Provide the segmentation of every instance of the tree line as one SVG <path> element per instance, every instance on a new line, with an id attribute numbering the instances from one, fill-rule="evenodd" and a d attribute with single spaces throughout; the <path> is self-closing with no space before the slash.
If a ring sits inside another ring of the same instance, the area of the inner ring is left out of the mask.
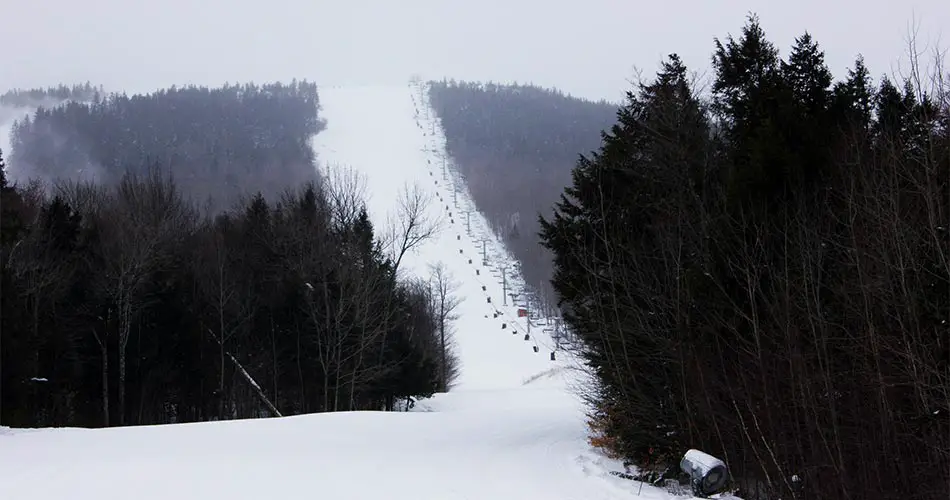
<path id="1" fill-rule="evenodd" d="M 543 288 L 547 290 L 552 271 L 551 254 L 539 245 L 536 213 L 548 214 L 563 189 L 570 181 L 570 173 L 579 153 L 593 150 L 598 146 L 601 132 L 613 123 L 618 105 L 605 102 L 593 102 L 569 96 L 558 90 L 525 85 L 512 85 L 445 80 L 428 82 L 429 99 L 446 137 L 446 149 L 462 177 L 476 205 L 522 265 L 522 273 L 532 288 Z"/>
<path id="2" fill-rule="evenodd" d="M 57 105 L 65 101 L 89 102 L 100 96 L 105 94 L 104 88 L 100 86 L 94 86 L 89 82 L 71 85 L 60 84 L 54 87 L 25 89 L 14 88 L 0 94 L 0 107 L 25 108 L 37 108 L 41 106 Z"/>
<path id="3" fill-rule="evenodd" d="M 59 183 L 48 196 L 44 190 L 10 184 L 0 167 L 0 424 L 17 427 L 130 425 L 187 422 L 347 410 L 393 410 L 450 386 L 458 364 L 444 335 L 453 319 L 444 305 L 455 301 L 444 272 L 432 280 L 411 280 L 398 277 L 401 257 L 438 229 L 425 215 L 426 199 L 420 190 L 406 189 L 400 202 L 400 222 L 392 228 L 374 229 L 363 206 L 358 175 L 339 169 L 269 201 L 259 193 L 231 209 L 210 216 L 188 201 L 171 176 L 158 170 L 127 173 L 111 186 L 78 181 Z"/>
<path id="4" fill-rule="evenodd" d="M 886 77 L 875 83 L 860 56 L 845 79 L 835 82 L 817 42 L 807 33 L 799 37 L 784 60 L 752 15 L 738 38 L 716 39 L 711 95 L 701 97 L 683 62 L 673 54 L 664 63 L 654 79 L 632 90 L 598 151 L 580 158 L 553 216 L 540 219 L 542 242 L 555 254 L 554 286 L 571 329 L 583 340 L 577 347 L 599 382 L 588 393 L 594 442 L 638 465 L 645 480 L 665 479 L 688 448 L 698 448 L 727 460 L 737 492 L 744 498 L 824 498 L 945 499 L 950 477 L 950 91 L 939 67 L 931 80 L 924 77 L 916 46 L 910 46 L 914 71 L 897 83 Z"/>
<path id="5" fill-rule="evenodd" d="M 301 184 L 316 180 L 315 159 L 309 140 L 326 126 L 318 116 L 319 101 L 316 84 L 295 80 L 288 84 L 235 84 L 214 88 L 192 86 L 164 89 L 145 95 L 101 94 L 91 87 L 52 89 L 46 95 L 84 98 L 38 108 L 34 114 L 14 124 L 11 134 L 10 176 L 19 181 L 31 178 L 52 182 L 59 179 L 87 180 L 107 184 L 117 183 L 128 170 L 141 174 L 156 168 L 172 174 L 188 197 L 217 210 L 228 208 L 243 195 L 260 192 L 267 198 L 278 197 L 286 186 Z M 9 99 L 32 98 L 34 91 L 14 95 Z"/>

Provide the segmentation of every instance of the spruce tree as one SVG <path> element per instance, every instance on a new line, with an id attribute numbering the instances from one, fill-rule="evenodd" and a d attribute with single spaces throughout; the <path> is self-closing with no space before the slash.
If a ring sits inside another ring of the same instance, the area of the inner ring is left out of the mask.
<path id="1" fill-rule="evenodd" d="M 10 184 L 6 175 L 6 166 L 1 150 L 0 152 L 0 248 L 5 248 L 13 243 L 18 237 L 23 229 L 23 222 L 20 215 L 20 211 L 22 207 L 22 199 L 16 188 Z"/>
<path id="2" fill-rule="evenodd" d="M 801 105 L 809 119 L 818 117 L 828 108 L 832 75 L 825 63 L 824 52 L 820 50 L 816 41 L 807 32 L 795 40 L 795 44 L 787 62 L 782 64 L 783 75 L 797 103 Z"/>
<path id="3" fill-rule="evenodd" d="M 864 62 L 863 55 L 856 58 L 853 68 L 848 71 L 848 76 L 846 80 L 835 84 L 833 92 L 833 113 L 840 126 L 846 130 L 868 131 L 871 124 L 876 94 L 870 74 Z"/>
<path id="4" fill-rule="evenodd" d="M 668 326 L 677 323 L 676 307 L 656 300 L 669 292 L 670 276 L 666 274 L 663 238 L 684 228 L 663 223 L 670 213 L 686 213 L 688 201 L 697 199 L 692 180 L 706 171 L 708 124 L 702 107 L 693 94 L 685 67 L 675 54 L 665 61 L 654 82 L 641 85 L 637 91 L 628 93 L 626 105 L 618 112 L 618 122 L 604 138 L 602 148 L 588 157 L 582 157 L 573 171 L 573 181 L 557 205 L 551 221 L 540 219 L 542 244 L 553 251 L 555 263 L 553 286 L 566 310 L 565 319 L 584 343 L 583 356 L 603 383 L 595 399 L 599 426 L 615 438 L 614 450 L 641 464 L 672 461 L 681 448 L 680 435 L 676 430 L 682 400 L 674 396 L 672 388 L 681 386 L 680 365 L 672 356 L 679 335 Z"/>
<path id="5" fill-rule="evenodd" d="M 722 118 L 726 120 L 728 135 L 741 134 L 744 129 L 753 128 L 760 121 L 766 118 L 768 110 L 764 101 L 780 77 L 778 49 L 767 39 L 756 15 L 750 15 L 738 41 L 731 36 L 727 37 L 725 45 L 716 38 L 713 66 L 717 76 L 713 84 L 713 109 Z"/>
<path id="6" fill-rule="evenodd" d="M 808 32 L 797 38 L 787 61 L 781 64 L 784 82 L 792 98 L 793 106 L 783 106 L 787 142 L 799 165 L 792 165 L 791 182 L 805 181 L 804 185 L 794 187 L 793 191 L 812 192 L 811 186 L 826 174 L 829 168 L 829 154 L 832 136 L 831 123 L 828 113 L 831 96 L 832 74 L 825 64 L 824 53 Z"/>
<path id="7" fill-rule="evenodd" d="M 786 138 L 785 129 L 788 104 L 791 100 L 791 92 L 785 82 L 780 68 L 778 50 L 766 37 L 757 16 L 751 15 L 738 41 L 729 36 L 725 44 L 716 39 L 713 63 L 716 75 L 713 85 L 712 108 L 722 124 L 726 147 L 725 153 L 731 165 L 725 172 L 729 190 L 728 196 L 735 206 L 756 205 L 772 205 L 781 203 L 789 176 L 798 163 Z"/>

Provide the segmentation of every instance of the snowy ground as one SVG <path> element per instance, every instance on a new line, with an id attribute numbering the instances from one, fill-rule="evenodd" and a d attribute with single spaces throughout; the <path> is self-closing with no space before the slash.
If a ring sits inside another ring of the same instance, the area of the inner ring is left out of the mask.
<path id="1" fill-rule="evenodd" d="M 370 215 L 380 229 L 403 184 L 417 182 L 432 196 L 431 212 L 446 219 L 440 234 L 406 259 L 406 271 L 427 275 L 427 264 L 442 261 L 461 284 L 456 339 L 462 363 L 460 379 L 454 391 L 421 402 L 409 413 L 370 412 L 323 414 L 273 419 L 96 430 L 64 429 L 0 431 L 0 499 L 229 499 L 462 499 L 582 499 L 671 498 L 667 492 L 610 475 L 622 468 L 587 446 L 583 409 L 568 387 L 578 376 L 563 351 L 551 361 L 552 339 L 537 325 L 525 341 L 527 326 L 509 297 L 503 306 L 500 267 L 514 265 L 477 213 L 471 215 L 471 237 L 462 211 L 472 205 L 463 191 L 456 206 L 450 177 L 442 175 L 441 138 L 414 87 L 323 88 L 321 98 L 329 128 L 315 139 L 321 163 L 350 165 L 367 175 Z M 490 240 L 486 245 L 488 265 L 481 265 L 482 237 Z M 509 287 L 518 291 L 521 279 L 508 277 Z"/>

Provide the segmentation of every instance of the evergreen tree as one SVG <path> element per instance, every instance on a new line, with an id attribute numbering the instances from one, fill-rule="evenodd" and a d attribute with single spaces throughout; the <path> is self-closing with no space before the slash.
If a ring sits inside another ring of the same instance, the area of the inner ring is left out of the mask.
<path id="1" fill-rule="evenodd" d="M 825 63 L 824 52 L 820 50 L 816 41 L 807 32 L 795 40 L 795 44 L 788 58 L 788 62 L 781 64 L 784 78 L 791 88 L 792 94 L 797 102 L 802 106 L 806 117 L 811 119 L 820 118 L 827 109 L 829 104 L 832 76 Z"/>
<path id="2" fill-rule="evenodd" d="M 600 425 L 617 438 L 617 450 L 640 461 L 657 460 L 670 464 L 680 447 L 679 438 L 671 429 L 682 402 L 671 398 L 670 388 L 681 385 L 681 367 L 668 354 L 677 342 L 675 307 L 654 301 L 673 284 L 660 263 L 667 257 L 659 237 L 670 232 L 688 234 L 687 228 L 655 223 L 666 214 L 682 212 L 702 194 L 696 190 L 707 170 L 709 126 L 702 106 L 692 92 L 684 65 L 675 54 L 664 63 L 654 83 L 642 85 L 636 94 L 628 93 L 628 102 L 618 113 L 618 120 L 599 151 L 579 161 L 573 173 L 574 181 L 558 204 L 551 222 L 541 218 L 541 242 L 555 253 L 554 287 L 567 311 L 565 320 L 585 342 L 584 358 L 594 368 L 602 384 L 599 394 Z M 600 322 L 605 316 L 624 320 Z"/>
<path id="3" fill-rule="evenodd" d="M 950 420 L 944 418 L 950 361 L 945 322 L 950 310 L 950 274 L 946 256 L 950 208 L 950 141 L 947 104 L 904 81 L 902 87 L 885 80 L 876 94 L 860 57 L 846 80 L 833 86 L 818 45 L 809 35 L 799 37 L 787 61 L 780 62 L 753 15 L 739 40 L 716 45 L 717 78 L 711 102 L 717 134 L 711 138 L 702 102 L 690 98 L 683 71 L 672 57 L 654 81 L 631 94 L 598 152 L 580 159 L 551 219 L 541 219 L 541 239 L 555 256 L 554 286 L 582 356 L 598 380 L 590 390 L 592 442 L 635 462 L 641 479 L 654 479 L 691 447 L 726 458 L 740 497 L 945 498 L 948 470 L 906 464 L 943 462 L 950 452 Z M 785 480 L 794 474 L 803 480 L 797 485 Z"/>
<path id="4" fill-rule="evenodd" d="M 757 16 L 751 15 L 743 28 L 741 37 L 738 41 L 729 36 L 725 44 L 716 39 L 713 63 L 716 75 L 713 85 L 712 108 L 721 122 L 724 139 L 727 141 L 730 167 L 724 174 L 729 187 L 728 196 L 736 206 L 780 204 L 787 193 L 786 188 L 800 163 L 788 141 L 786 130 L 790 113 L 791 90 L 783 79 L 777 48 L 767 39 Z"/>
<path id="5" fill-rule="evenodd" d="M 0 249 L 4 249 L 8 248 L 14 244 L 23 229 L 23 221 L 20 213 L 22 206 L 22 199 L 16 188 L 9 183 L 2 151 L 0 151 Z"/>
<path id="6" fill-rule="evenodd" d="M 820 179 L 829 174 L 832 131 L 832 120 L 828 112 L 831 98 L 832 74 L 825 64 L 824 52 L 820 50 L 817 42 L 807 32 L 796 39 L 787 62 L 781 62 L 782 71 L 785 84 L 789 87 L 795 106 L 788 110 L 785 126 L 788 144 L 801 163 L 794 168 L 792 181 L 804 181 L 807 188 L 795 190 L 807 193 L 820 183 Z"/>
<path id="7" fill-rule="evenodd" d="M 876 94 L 869 72 L 864 62 L 863 56 L 859 56 L 855 61 L 853 68 L 849 69 L 847 78 L 842 82 L 836 83 L 833 90 L 834 114 L 840 121 L 840 126 L 867 133 L 871 126 Z"/>
<path id="8" fill-rule="evenodd" d="M 713 84 L 713 109 L 725 122 L 727 134 L 731 139 L 736 139 L 745 131 L 757 127 L 769 114 L 768 99 L 780 81 L 778 49 L 767 39 L 756 15 L 750 15 L 743 29 L 741 38 L 737 41 L 730 35 L 724 45 L 719 39 L 715 40 L 715 53 L 713 57 L 713 66 L 716 72 L 716 78 Z"/>

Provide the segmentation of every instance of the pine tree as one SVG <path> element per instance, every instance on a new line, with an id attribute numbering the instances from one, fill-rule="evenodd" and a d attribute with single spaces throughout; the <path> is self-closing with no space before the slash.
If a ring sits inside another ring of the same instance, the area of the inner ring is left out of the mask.
<path id="1" fill-rule="evenodd" d="M 2 151 L 0 151 L 0 248 L 5 248 L 13 243 L 19 236 L 24 228 L 23 221 L 19 211 L 22 209 L 22 199 L 16 188 L 10 184 L 6 175 L 6 166 L 3 158 Z"/>
<path id="2" fill-rule="evenodd" d="M 803 193 L 811 191 L 816 181 L 825 176 L 829 169 L 829 154 L 832 137 L 831 122 L 828 111 L 830 105 L 832 76 L 825 63 L 824 52 L 820 50 L 818 43 L 806 32 L 796 40 L 787 62 L 781 64 L 784 82 L 792 96 L 793 106 L 782 106 L 786 139 L 797 165 L 791 164 L 791 182 L 805 181 L 804 185 L 792 188 Z"/>
<path id="3" fill-rule="evenodd" d="M 717 75 L 713 85 L 713 110 L 727 122 L 727 130 L 739 133 L 744 129 L 756 127 L 757 122 L 767 118 L 767 111 L 764 100 L 780 78 L 778 50 L 772 43 L 768 41 L 756 15 L 750 15 L 743 29 L 741 38 L 737 41 L 730 35 L 724 44 L 716 38 L 713 65 Z"/>
<path id="4" fill-rule="evenodd" d="M 43 235 L 53 251 L 65 254 L 75 249 L 80 230 L 81 216 L 61 197 L 57 195 L 54 199 L 41 209 L 39 220 Z"/>
<path id="5" fill-rule="evenodd" d="M 782 63 L 782 70 L 784 78 L 791 88 L 791 92 L 797 102 L 803 107 L 806 114 L 809 118 L 819 117 L 828 108 L 830 97 L 830 89 L 832 81 L 832 74 L 825 64 L 824 52 L 820 50 L 816 41 L 807 32 L 795 40 L 795 44 L 789 57 L 787 63 Z"/>
<path id="6" fill-rule="evenodd" d="M 713 63 L 716 73 L 713 89 L 712 108 L 722 123 L 723 136 L 727 145 L 726 152 L 730 165 L 726 172 L 729 197 L 737 207 L 749 204 L 767 206 L 781 203 L 789 179 L 799 162 L 786 136 L 787 121 L 791 92 L 783 78 L 777 49 L 766 37 L 757 16 L 751 15 L 743 29 L 741 38 L 737 41 L 730 36 L 724 45 L 717 38 Z"/>
<path id="7" fill-rule="evenodd" d="M 834 115 L 841 126 L 866 132 L 870 129 L 876 94 L 870 74 L 864 62 L 863 56 L 858 55 L 853 68 L 849 70 L 847 80 L 835 84 L 832 98 Z"/>
<path id="8" fill-rule="evenodd" d="M 876 118 L 877 116 L 875 131 L 879 137 L 891 140 L 905 138 L 910 130 L 914 109 L 917 103 L 914 95 L 911 89 L 905 88 L 903 94 L 889 79 L 884 78 L 878 90 L 875 105 Z"/>

